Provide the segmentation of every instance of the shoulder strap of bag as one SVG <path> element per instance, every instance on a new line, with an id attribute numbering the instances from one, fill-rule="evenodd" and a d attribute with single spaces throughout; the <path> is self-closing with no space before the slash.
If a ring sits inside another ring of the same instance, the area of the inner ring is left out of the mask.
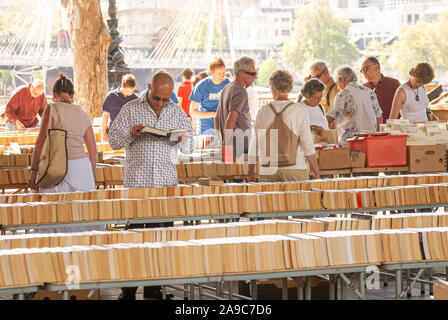
<path id="1" fill-rule="evenodd" d="M 331 85 L 330 88 L 327 93 L 326 98 L 327 105 L 330 106 L 330 99 L 331 93 L 334 88 L 336 85 L 335 83 Z"/>
<path id="2" fill-rule="evenodd" d="M 59 105 L 60 104 L 56 103 L 51 105 L 53 105 L 53 109 L 55 116 L 56 114 L 57 119 L 53 119 L 58 121 L 56 126 L 54 124 L 52 128 L 63 129 L 62 121 L 60 116 L 59 109 Z M 51 113 L 51 108 L 50 110 L 50 115 Z"/>
<path id="3" fill-rule="evenodd" d="M 295 103 L 293 102 L 291 102 L 289 103 L 279 112 L 277 112 L 273 104 L 274 103 L 269 103 L 268 105 L 271 109 L 273 113 L 277 116 L 283 115 L 281 114 L 292 105 Z"/>
<path id="4" fill-rule="evenodd" d="M 325 116 L 325 113 L 323 108 L 319 103 L 319 107 L 323 115 Z"/>

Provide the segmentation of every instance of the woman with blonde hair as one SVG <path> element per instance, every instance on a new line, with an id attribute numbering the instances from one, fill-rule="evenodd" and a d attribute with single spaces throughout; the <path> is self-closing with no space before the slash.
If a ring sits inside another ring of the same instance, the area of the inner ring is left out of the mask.
<path id="1" fill-rule="evenodd" d="M 433 67 L 428 63 L 419 63 L 409 71 L 410 79 L 398 88 L 395 94 L 393 101 L 390 115 L 390 119 L 398 119 L 398 115 L 400 114 L 402 119 L 408 119 L 411 123 L 422 122 L 429 120 L 437 120 L 437 117 L 428 109 L 429 105 L 429 101 L 425 85 L 431 82 L 435 78 Z"/>

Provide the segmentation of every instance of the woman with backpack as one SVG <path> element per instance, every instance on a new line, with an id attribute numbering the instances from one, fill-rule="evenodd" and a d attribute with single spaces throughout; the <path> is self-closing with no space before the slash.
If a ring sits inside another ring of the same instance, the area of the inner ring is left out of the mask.
<path id="1" fill-rule="evenodd" d="M 249 150 L 249 182 L 257 181 L 254 174 L 257 159 L 259 163 L 259 182 L 277 182 L 309 180 L 309 173 L 307 163 L 314 174 L 314 178 L 319 179 L 320 175 L 317 160 L 310 129 L 310 118 L 306 109 L 302 106 L 289 100 L 288 96 L 293 88 L 293 77 L 287 70 L 277 70 L 270 77 L 269 81 L 274 101 L 268 105 L 264 105 L 259 111 L 255 123 L 255 133 L 252 137 Z"/>

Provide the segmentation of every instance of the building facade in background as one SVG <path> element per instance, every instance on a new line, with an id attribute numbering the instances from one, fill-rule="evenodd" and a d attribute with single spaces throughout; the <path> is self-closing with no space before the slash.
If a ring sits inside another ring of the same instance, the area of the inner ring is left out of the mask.
<path id="1" fill-rule="evenodd" d="M 439 12 L 447 9 L 448 0 L 330 0 L 330 5 L 335 16 L 340 18 L 349 20 L 351 23 L 349 30 L 350 41 L 355 44 L 362 50 L 366 48 L 370 42 L 374 40 L 384 44 L 390 44 L 398 38 L 400 34 L 400 28 L 402 24 L 414 25 L 421 20 L 429 22 L 435 18 Z"/>

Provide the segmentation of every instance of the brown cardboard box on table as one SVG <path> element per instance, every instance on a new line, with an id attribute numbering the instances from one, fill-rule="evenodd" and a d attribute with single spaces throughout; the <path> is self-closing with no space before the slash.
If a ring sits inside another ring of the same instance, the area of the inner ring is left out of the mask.
<path id="1" fill-rule="evenodd" d="M 365 168 L 366 159 L 366 155 L 364 152 L 358 151 L 350 151 L 351 164 L 351 168 Z"/>
<path id="2" fill-rule="evenodd" d="M 333 143 L 338 144 L 338 134 L 336 129 L 331 129 L 329 130 L 323 130 L 323 131 L 322 135 L 318 135 L 317 133 L 313 133 L 313 142 L 316 143 L 324 142 L 329 143 Z"/>
<path id="3" fill-rule="evenodd" d="M 348 147 L 344 147 L 342 148 L 326 150 L 320 150 L 317 152 L 319 168 L 320 170 L 324 170 L 343 169 L 350 168 L 351 166 L 350 152 Z"/>
<path id="4" fill-rule="evenodd" d="M 434 299 L 437 300 L 448 300 L 448 282 L 440 279 L 437 279 L 434 283 Z"/>
<path id="5" fill-rule="evenodd" d="M 446 146 L 441 144 L 431 145 L 409 146 L 407 148 L 408 158 L 408 162 L 410 169 L 410 173 L 435 172 L 442 172 L 447 171 L 446 166 Z"/>

